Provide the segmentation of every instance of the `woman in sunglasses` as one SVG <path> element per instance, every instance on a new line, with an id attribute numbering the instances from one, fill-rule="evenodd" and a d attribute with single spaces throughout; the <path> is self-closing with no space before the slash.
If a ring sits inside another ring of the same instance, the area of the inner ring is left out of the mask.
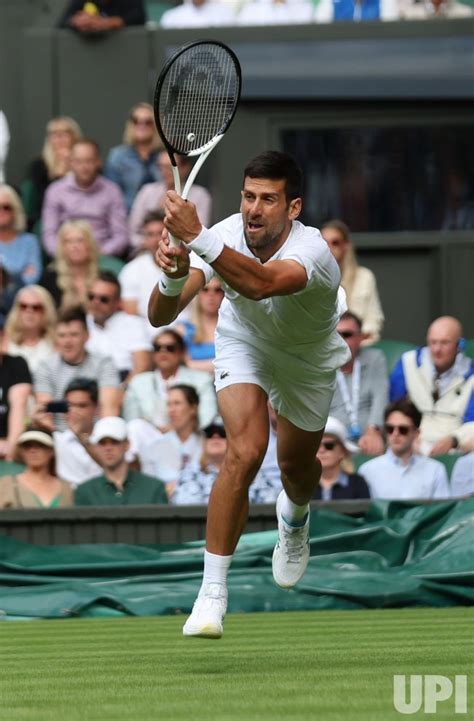
<path id="1" fill-rule="evenodd" d="M 368 345 L 379 340 L 383 326 L 384 318 L 379 296 L 375 277 L 371 270 L 358 264 L 355 251 L 351 240 L 349 228 L 343 221 L 335 219 L 329 221 L 322 226 L 321 233 L 328 245 L 341 270 L 341 284 L 346 292 L 348 309 L 361 318 L 363 324 L 362 330 L 366 337 L 363 345 Z"/>
<path id="2" fill-rule="evenodd" d="M 139 417 L 151 423 L 162 432 L 168 432 L 171 428 L 167 405 L 170 388 L 178 384 L 190 385 L 195 389 L 199 397 L 199 427 L 206 427 L 217 413 L 216 397 L 212 380 L 208 373 L 186 367 L 186 345 L 181 335 L 170 327 L 161 331 L 153 340 L 152 355 L 154 370 L 135 375 L 128 385 L 123 404 L 123 415 L 127 422 Z"/>
<path id="3" fill-rule="evenodd" d="M 204 442 L 203 452 L 199 462 L 189 465 L 181 474 L 170 502 L 176 505 L 207 505 L 210 493 L 225 456 L 227 445 L 226 432 L 222 421 L 218 416 L 203 430 Z"/>
<path id="4" fill-rule="evenodd" d="M 25 212 L 19 196 L 11 186 L 4 184 L 0 184 L 0 252 L 1 264 L 9 276 L 9 280 L 17 289 L 37 282 L 41 275 L 42 265 L 40 245 L 35 235 L 25 232 L 26 224 Z"/>
<path id="5" fill-rule="evenodd" d="M 20 289 L 16 295 L 12 309 L 7 318 L 5 328 L 4 351 L 12 356 L 22 356 L 27 362 L 31 372 L 35 371 L 40 361 L 48 357 L 54 353 L 54 337 L 57 319 L 56 311 L 52 297 L 48 291 L 41 286 L 33 284 Z"/>
<path id="6" fill-rule="evenodd" d="M 50 432 L 42 428 L 36 428 L 32 427 L 20 435 L 17 442 L 17 458 L 26 466 L 23 471 L 13 476 L 5 476 L 0 479 L 0 508 L 53 508 L 73 505 L 73 498 L 72 487 L 66 482 L 58 478 L 55 473 L 54 439 Z"/>
<path id="7" fill-rule="evenodd" d="M 104 173 L 107 178 L 117 183 L 122 190 L 127 210 L 129 212 L 135 197 L 141 187 L 147 183 L 158 181 L 162 178 L 156 162 L 158 152 L 163 147 L 156 130 L 152 106 L 144 102 L 140 102 L 131 108 L 125 126 L 122 144 L 111 149 L 106 162 Z"/>
<path id="8" fill-rule="evenodd" d="M 335 418 L 330 416 L 327 421 L 323 438 L 317 453 L 317 457 L 321 463 L 322 471 L 320 481 L 313 498 L 326 501 L 333 500 L 362 499 L 370 497 L 369 489 L 364 479 L 360 474 L 347 473 L 342 469 L 352 453 L 358 452 L 359 448 L 348 439 L 347 431 L 342 423 Z"/>
<path id="9" fill-rule="evenodd" d="M 215 333 L 217 324 L 219 308 L 224 297 L 224 292 L 219 278 L 213 278 L 208 284 L 199 291 L 196 302 L 192 309 L 191 321 L 193 325 L 193 332 L 189 344 L 189 366 L 213 374 L 214 370 L 213 361 L 215 357 Z"/>

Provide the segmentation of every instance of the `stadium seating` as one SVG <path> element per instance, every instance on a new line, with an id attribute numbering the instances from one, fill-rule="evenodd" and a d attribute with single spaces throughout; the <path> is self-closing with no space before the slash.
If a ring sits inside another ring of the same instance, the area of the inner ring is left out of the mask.
<path id="1" fill-rule="evenodd" d="M 13 462 L 2 460 L 0 463 L 0 477 L 10 475 L 14 475 L 20 473 L 24 470 L 25 466 L 21 464 Z"/>
<path id="2" fill-rule="evenodd" d="M 109 271 L 113 273 L 118 276 L 125 263 L 124 261 L 114 256 L 101 255 L 99 258 L 99 266 L 100 270 Z"/>
<path id="3" fill-rule="evenodd" d="M 392 371 L 401 355 L 405 352 L 413 349 L 417 347 L 416 345 L 408 342 L 388 339 L 384 339 L 379 341 L 371 346 L 371 347 L 379 349 L 384 353 L 386 360 L 389 373 Z"/>

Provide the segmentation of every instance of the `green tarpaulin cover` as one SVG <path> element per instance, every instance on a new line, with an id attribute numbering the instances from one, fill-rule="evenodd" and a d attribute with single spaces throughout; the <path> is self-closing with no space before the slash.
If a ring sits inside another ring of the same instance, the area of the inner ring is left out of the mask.
<path id="1" fill-rule="evenodd" d="M 271 570 L 271 559 L 277 531 L 243 535 L 236 552 L 229 576 L 229 611 L 270 611 L 339 608 L 345 609 L 420 606 L 472 605 L 474 598 L 474 497 L 462 501 L 423 505 L 400 502 L 373 502 L 364 517 L 357 518 L 327 511 L 313 512 L 311 520 L 311 559 L 303 580 L 293 590 L 285 591 L 274 585 Z M 114 615 L 157 615 L 189 612 L 200 584 L 204 546 L 201 541 L 177 546 L 137 546 L 118 544 L 97 545 L 37 546 L 2 537 L 0 541 L 0 619 L 55 618 Z"/>

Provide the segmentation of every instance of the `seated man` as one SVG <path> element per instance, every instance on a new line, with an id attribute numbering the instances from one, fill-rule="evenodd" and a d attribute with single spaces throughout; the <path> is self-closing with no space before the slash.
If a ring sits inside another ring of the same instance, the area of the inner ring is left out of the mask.
<path id="1" fill-rule="evenodd" d="M 83 377 L 96 381 L 99 389 L 99 416 L 119 415 L 121 394 L 119 373 L 110 358 L 88 352 L 86 348 L 88 337 L 86 316 L 81 307 L 71 307 L 59 314 L 56 336 L 57 352 L 39 364 L 34 374 L 34 388 L 37 404 L 44 407 L 48 402 L 63 400 L 65 391 L 68 385 L 74 378 Z M 58 416 L 55 421 L 56 428 L 62 430 L 66 427 L 64 417 Z"/>
<path id="2" fill-rule="evenodd" d="M 428 329 L 427 346 L 403 353 L 390 378 L 390 400 L 395 401 L 408 396 L 422 415 L 419 444 L 419 451 L 424 454 L 439 455 L 447 453 L 453 449 L 467 449 L 469 442 L 474 439 L 474 362 L 463 353 L 462 328 L 458 320 L 449 316 L 444 316 L 435 320 Z"/>
<path id="3" fill-rule="evenodd" d="M 145 25 L 146 17 L 143 0 L 94 0 L 94 2 L 84 2 L 84 0 L 70 0 L 58 24 L 59 28 L 71 28 L 81 33 L 88 34 L 98 34 L 128 26 Z"/>
<path id="4" fill-rule="evenodd" d="M 70 162 L 72 171 L 63 178 L 50 184 L 45 194 L 42 216 L 43 244 L 46 252 L 54 258 L 58 242 L 57 237 L 58 230 L 65 221 L 81 219 L 90 223 L 101 254 L 121 256 L 126 251 L 128 244 L 126 210 L 122 194 L 118 185 L 100 175 L 102 165 L 99 148 L 95 141 L 84 138 L 77 141 L 72 148 Z"/>
<path id="5" fill-rule="evenodd" d="M 125 421 L 118 417 L 108 417 L 98 420 L 90 439 L 91 443 L 96 444 L 96 451 L 100 459 L 103 470 L 102 474 L 87 481 L 78 487 L 75 494 L 75 505 L 127 505 L 168 504 L 168 499 L 164 484 L 157 479 L 130 468 L 126 458 L 127 451 L 129 447 L 127 425 Z"/>
<path id="6" fill-rule="evenodd" d="M 349 346 L 352 356 L 351 361 L 337 371 L 337 383 L 330 409 L 330 415 L 342 422 L 347 429 L 351 440 L 358 443 L 361 452 L 370 455 L 378 455 L 384 451 L 384 443 L 381 430 L 383 425 L 383 414 L 388 398 L 388 374 L 385 358 L 381 350 L 360 346 L 366 336 L 362 331 L 362 321 L 353 313 L 346 311 L 341 317 L 336 329 Z"/>
<path id="7" fill-rule="evenodd" d="M 147 336 L 147 328 L 143 319 L 121 311 L 121 289 L 120 284 L 115 275 L 109 271 L 101 271 L 94 282 L 89 297 L 87 320 L 89 336 L 86 346 L 87 351 L 97 355 L 110 356 L 115 366 L 119 371 L 121 380 L 126 383 L 136 374 L 149 370 L 151 366 L 151 344 Z"/>
<path id="8" fill-rule="evenodd" d="M 474 451 L 471 451 L 457 460 L 453 468 L 451 476 L 451 496 L 454 498 L 474 495 Z"/>
<path id="9" fill-rule="evenodd" d="M 364 463 L 359 469 L 359 474 L 368 482 L 371 498 L 394 499 L 438 499 L 449 498 L 450 494 L 446 469 L 441 462 L 420 455 L 415 451 L 421 420 L 421 414 L 409 400 L 404 399 L 389 405 L 385 412 L 385 431 L 387 435 L 388 449 L 384 455 Z"/>
<path id="10" fill-rule="evenodd" d="M 235 15 L 232 7 L 232 3 L 217 2 L 216 0 L 183 0 L 182 4 L 168 10 L 162 16 L 160 23 L 162 28 L 191 28 L 229 25 L 233 25 L 235 21 Z"/>

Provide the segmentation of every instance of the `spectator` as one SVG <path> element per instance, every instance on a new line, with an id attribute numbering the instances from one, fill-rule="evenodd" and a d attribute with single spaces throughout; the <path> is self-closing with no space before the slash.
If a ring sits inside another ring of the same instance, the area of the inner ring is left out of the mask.
<path id="1" fill-rule="evenodd" d="M 397 20 L 399 17 L 398 0 L 320 0 L 315 11 L 315 21 L 321 23 L 337 21 L 355 21 L 353 22 L 380 20 L 388 21 Z"/>
<path id="2" fill-rule="evenodd" d="M 144 184 L 161 180 L 157 162 L 158 151 L 163 147 L 155 126 L 153 108 L 148 103 L 140 102 L 132 108 L 126 122 L 123 140 L 123 144 L 111 149 L 106 162 L 104 174 L 109 179 L 117 184 L 122 191 L 128 213 L 137 194 L 137 193 Z"/>
<path id="3" fill-rule="evenodd" d="M 101 271 L 95 281 L 89 294 L 89 300 L 87 320 L 89 338 L 85 348 L 90 352 L 97 355 L 110 356 L 115 366 L 119 371 L 122 382 L 128 383 L 134 375 L 149 370 L 151 366 L 151 345 L 147 337 L 145 323 L 142 319 L 123 312 L 120 308 L 121 302 L 120 296 L 121 292 L 120 284 L 115 275 L 109 271 Z"/>
<path id="4" fill-rule="evenodd" d="M 94 0 L 94 2 L 85 2 L 81 0 L 70 0 L 57 25 L 61 28 L 71 28 L 82 34 L 100 34 L 130 26 L 145 25 L 146 18 L 143 0 Z"/>
<path id="5" fill-rule="evenodd" d="M 23 430 L 27 411 L 27 402 L 32 390 L 32 378 L 26 362 L 23 358 L 11 356 L 0 351 L 0 458 L 9 461 L 13 460 L 16 442 Z M 0 315 L 0 348 L 3 347 L 3 330 L 5 318 Z"/>
<path id="6" fill-rule="evenodd" d="M 3 184 L 0 188 L 0 266 L 5 269 L 9 276 L 10 281 L 17 290 L 22 286 L 36 283 L 40 277 L 42 269 L 41 251 L 38 240 L 33 234 L 25 232 L 26 223 L 25 214 L 21 201 L 17 193 L 11 186 Z"/>
<path id="7" fill-rule="evenodd" d="M 188 363 L 189 367 L 208 372 L 213 374 L 214 370 L 213 361 L 215 354 L 215 346 L 214 342 L 218 316 L 218 311 L 224 297 L 224 292 L 219 278 L 215 277 L 203 288 L 198 293 L 197 302 L 193 306 L 191 318 L 194 327 L 191 336 L 188 340 Z"/>
<path id="8" fill-rule="evenodd" d="M 57 352 L 50 358 L 40 363 L 34 375 L 34 388 L 38 405 L 43 406 L 54 400 L 63 400 L 65 391 L 68 385 L 74 378 L 85 377 L 96 381 L 99 389 L 99 412 L 100 416 L 118 415 L 120 408 L 119 375 L 110 358 L 90 353 L 85 349 L 88 338 L 87 323 L 85 314 L 81 307 L 72 307 L 59 314 L 57 329 Z M 56 426 L 60 431 L 65 428 L 64 418 L 56 418 Z"/>
<path id="9" fill-rule="evenodd" d="M 419 441 L 419 452 L 433 455 L 445 454 L 454 449 L 464 449 L 474 438 L 474 362 L 463 353 L 462 327 L 458 320 L 449 316 L 442 316 L 434 321 L 429 327 L 427 337 L 427 346 L 404 353 L 393 370 L 390 379 L 390 399 L 394 401 L 408 396 L 422 415 L 421 430 Z"/>
<path id="10" fill-rule="evenodd" d="M 162 181 L 146 184 L 138 193 L 132 207 L 129 218 L 129 226 L 131 242 L 134 248 L 139 247 L 142 239 L 141 234 L 146 214 L 151 211 L 163 210 L 163 206 L 166 192 L 170 189 L 174 190 L 174 183 L 171 162 L 167 152 L 163 151 L 158 154 L 158 167 L 162 177 Z M 209 193 L 204 187 L 194 184 L 189 192 L 188 200 L 195 204 L 202 223 L 208 227 L 211 216 L 211 197 Z M 178 154 L 176 160 L 183 185 L 192 168 L 192 159 Z"/>
<path id="11" fill-rule="evenodd" d="M 51 433 L 44 429 L 31 427 L 20 435 L 17 442 L 17 447 L 19 460 L 26 466 L 25 470 L 15 475 L 0 477 L 0 508 L 53 508 L 73 505 L 73 497 L 71 487 L 67 483 L 56 476 L 54 461 L 54 442 Z"/>
<path id="12" fill-rule="evenodd" d="M 39 362 L 51 356 L 54 352 L 54 344 L 57 316 L 53 300 L 49 292 L 39 285 L 31 285 L 20 289 L 16 295 L 12 309 L 6 320 L 4 345 L 6 353 L 13 356 L 22 356 L 26 361 L 31 372 L 35 371 Z"/>
<path id="13" fill-rule="evenodd" d="M 331 403 L 330 414 L 340 421 L 348 430 L 351 440 L 358 443 L 361 452 L 371 455 L 381 454 L 384 449 L 382 430 L 385 408 L 388 398 L 388 373 L 385 358 L 381 350 L 360 347 L 364 336 L 361 327 L 361 320 L 353 313 L 347 311 L 341 317 L 336 329 L 350 347 L 352 360 L 336 373 L 336 389 Z"/>
<path id="14" fill-rule="evenodd" d="M 237 16 L 237 25 L 243 25 L 258 26 L 304 24 L 312 22 L 315 7 L 310 0 L 250 0 L 244 4 Z"/>
<path id="15" fill-rule="evenodd" d="M 334 500 L 365 499 L 370 497 L 369 489 L 363 477 L 356 473 L 346 473 L 343 469 L 343 464 L 349 458 L 350 454 L 358 451 L 358 447 L 348 440 L 347 431 L 343 424 L 335 418 L 329 416 L 321 443 L 317 453 L 317 457 L 321 463 L 322 471 L 320 481 L 313 498 L 326 501 Z"/>
<path id="16" fill-rule="evenodd" d="M 155 365 L 155 370 L 135 376 L 129 384 L 124 398 L 123 415 L 127 421 L 136 418 L 141 418 L 146 420 L 163 432 L 170 430 L 170 424 L 167 407 L 169 387 L 179 384 L 192 385 L 196 390 L 200 399 L 199 412 L 199 422 L 200 428 L 208 425 L 217 412 L 216 397 L 212 381 L 209 374 L 186 367 L 185 363 L 186 345 L 180 334 L 171 329 L 164 329 L 155 337 L 153 345 L 153 361 Z"/>
<path id="17" fill-rule="evenodd" d="M 405 399 L 388 405 L 385 412 L 385 430 L 387 435 L 388 449 L 384 455 L 366 462 L 358 469 L 368 484 L 372 498 L 395 499 L 432 499 L 448 498 L 450 495 L 446 470 L 443 464 L 436 460 L 419 455 L 416 451 L 416 444 L 422 415 L 411 402 Z"/>
<path id="18" fill-rule="evenodd" d="M 120 188 L 116 184 L 100 175 L 101 165 L 100 151 L 96 141 L 84 138 L 75 143 L 71 152 L 71 173 L 62 179 L 51 183 L 46 192 L 43 207 L 42 220 L 44 248 L 50 256 L 54 256 L 57 248 L 57 233 L 62 224 L 68 220 L 86 220 L 91 224 L 101 254 L 119 256 L 125 253 L 128 245 L 128 238 L 126 228 L 126 211 Z"/>
<path id="19" fill-rule="evenodd" d="M 400 17 L 407 20 L 420 19 L 420 20 L 436 18 L 447 18 L 472 17 L 474 13 L 474 9 L 463 2 L 457 2 L 457 0 L 427 0 L 421 2 L 414 0 L 403 0 L 400 4 Z"/>
<path id="20" fill-rule="evenodd" d="M 155 468 L 155 475 L 165 483 L 168 496 L 172 495 L 180 474 L 188 464 L 199 462 L 203 449 L 202 437 L 198 431 L 198 419 L 199 397 L 194 387 L 182 383 L 169 388 L 167 406 L 170 430 L 162 436 L 155 446 L 156 459 Z"/>
<path id="21" fill-rule="evenodd" d="M 98 260 L 99 254 L 91 226 L 86 221 L 74 220 L 62 224 L 58 233 L 58 245 L 55 260 L 50 263 L 45 270 L 40 282 L 51 294 L 57 307 L 63 309 L 73 306 L 81 305 L 86 308 L 88 300 L 88 295 L 99 272 Z"/>
<path id="22" fill-rule="evenodd" d="M 0 110 L 0 184 L 5 183 L 5 167 L 7 159 L 9 147 L 10 139 L 10 134 L 7 120 L 4 112 Z"/>
<path id="23" fill-rule="evenodd" d="M 127 424 L 123 419 L 116 417 L 101 418 L 96 424 L 90 442 L 97 445 L 97 452 L 101 460 L 101 464 L 104 470 L 102 475 L 93 478 L 80 485 L 75 491 L 75 505 L 102 505 L 128 505 L 167 504 L 168 500 L 164 485 L 161 481 L 130 468 L 125 457 L 129 446 L 127 438 Z"/>
<path id="24" fill-rule="evenodd" d="M 71 151 L 74 143 L 82 137 L 82 132 L 77 122 L 71 118 L 64 115 L 50 120 L 46 127 L 46 136 L 43 146 L 41 156 L 33 161 L 30 166 L 27 178 L 31 187 L 27 190 L 30 194 L 29 203 L 25 198 L 25 205 L 28 211 L 28 224 L 31 229 L 40 220 L 45 192 L 50 183 L 63 177 L 69 172 Z"/>
<path id="25" fill-rule="evenodd" d="M 376 342 L 380 337 L 384 321 L 384 317 L 379 298 L 375 276 L 370 269 L 358 265 L 353 245 L 351 241 L 349 229 L 346 224 L 339 220 L 331 220 L 323 225 L 321 231 L 323 237 L 326 241 L 341 270 L 341 284 L 346 292 L 348 309 L 357 315 L 362 320 L 362 330 L 365 335 L 364 345 Z"/>
<path id="26" fill-rule="evenodd" d="M 451 497 L 464 497 L 474 494 L 474 451 L 471 451 L 457 460 L 453 468 L 451 476 Z"/>
<path id="27" fill-rule="evenodd" d="M 232 25 L 235 23 L 235 14 L 232 8 L 227 4 L 213 0 L 183 0 L 183 3 L 177 7 L 169 9 L 163 13 L 160 23 L 163 28 L 196 28 Z"/>
<path id="28" fill-rule="evenodd" d="M 171 502 L 176 505 L 207 505 L 213 485 L 223 461 L 227 445 L 226 432 L 221 418 L 216 418 L 203 430 L 204 438 L 204 448 L 200 461 L 188 465 L 180 475 Z"/>

